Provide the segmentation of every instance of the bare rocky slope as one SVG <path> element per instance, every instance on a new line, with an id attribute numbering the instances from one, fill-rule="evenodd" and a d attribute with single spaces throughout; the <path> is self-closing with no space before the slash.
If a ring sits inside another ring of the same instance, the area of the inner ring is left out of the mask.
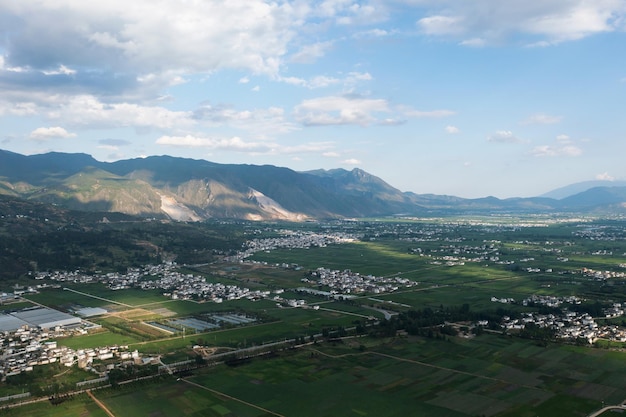
<path id="1" fill-rule="evenodd" d="M 625 212 L 626 187 L 596 187 L 560 200 L 549 198 L 515 198 L 502 200 L 492 197 L 477 199 L 465 199 L 452 196 L 406 193 L 391 186 L 381 179 L 359 169 L 299 172 L 274 166 L 216 164 L 208 161 L 162 156 L 124 160 L 111 163 L 100 162 L 85 154 L 50 153 L 28 156 L 0 150 L 0 194 L 33 201 L 49 203 L 75 210 L 105 211 L 184 221 L 197 221 L 210 218 L 235 218 L 251 220 L 282 220 L 299 221 L 324 218 L 383 216 L 398 214 L 416 215 L 447 214 L 575 211 L 596 212 Z"/>

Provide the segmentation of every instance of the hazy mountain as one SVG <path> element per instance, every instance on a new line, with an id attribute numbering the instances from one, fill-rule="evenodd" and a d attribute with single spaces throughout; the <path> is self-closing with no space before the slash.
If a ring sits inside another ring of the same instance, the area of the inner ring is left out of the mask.
<path id="1" fill-rule="evenodd" d="M 587 181 L 576 183 L 555 189 L 540 196 L 541 197 L 560 200 L 586 191 L 592 188 L 599 187 L 622 187 L 626 186 L 626 181 L 618 181 L 595 180 L 591 181 Z"/>
<path id="2" fill-rule="evenodd" d="M 379 178 L 359 169 L 348 170 L 340 169 L 297 172 L 290 169 L 273 166 L 219 164 L 207 161 L 163 156 L 124 160 L 111 163 L 99 162 L 88 155 L 55 153 L 27 156 L 0 150 L 0 194 L 76 210 L 117 212 L 140 216 L 195 221 L 210 218 L 236 218 L 254 220 L 282 219 L 287 220 L 303 220 L 317 218 L 363 217 L 399 214 L 418 215 L 436 214 L 541 213 L 559 211 L 625 212 L 626 187 L 597 187 L 560 199 L 542 197 L 499 199 L 492 197 L 467 199 L 451 196 L 402 192 Z"/>

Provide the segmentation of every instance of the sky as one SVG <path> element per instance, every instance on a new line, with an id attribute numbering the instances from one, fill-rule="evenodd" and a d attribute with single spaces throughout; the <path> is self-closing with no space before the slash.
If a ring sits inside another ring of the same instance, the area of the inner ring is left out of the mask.
<path id="1" fill-rule="evenodd" d="M 573 183 L 590 180 L 626 180 L 626 0 L 131 0 L 9 0 L 0 2 L 0 149 L 30 155 L 53 151 L 88 153 L 101 162 L 157 155 L 169 155 L 228 164 L 274 165 L 299 170 L 360 168 L 403 191 L 474 198 L 492 196 L 500 198 L 536 196 Z"/>

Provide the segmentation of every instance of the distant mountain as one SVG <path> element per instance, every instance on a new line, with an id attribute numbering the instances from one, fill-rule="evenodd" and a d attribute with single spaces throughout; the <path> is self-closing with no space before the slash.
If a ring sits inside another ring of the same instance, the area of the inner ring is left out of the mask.
<path id="1" fill-rule="evenodd" d="M 613 187 L 626 187 L 626 181 L 618 181 L 594 180 L 592 181 L 585 181 L 569 185 L 553 190 L 540 196 L 541 197 L 560 200 L 586 191 L 596 187 L 604 187 L 608 188 Z"/>
<path id="2" fill-rule="evenodd" d="M 416 215 L 443 214 L 548 213 L 557 211 L 590 212 L 625 212 L 626 187 L 598 187 L 560 199 L 546 197 L 498 199 L 494 197 L 467 199 L 451 196 L 402 192 L 379 178 L 359 169 L 348 170 L 340 169 L 299 172 L 271 165 L 219 164 L 207 161 L 163 156 L 124 160 L 111 163 L 99 162 L 88 155 L 55 153 L 27 156 L 0 150 L 0 194 L 12 197 L 78 210 L 96 212 L 116 212 L 145 217 L 164 218 L 185 221 L 197 221 L 210 218 L 233 218 L 253 220 L 268 220 L 277 219 L 297 221 L 310 219 L 383 216 L 399 214 Z"/>
<path id="3" fill-rule="evenodd" d="M 565 207 L 581 210 L 590 209 L 618 210 L 626 207 L 626 186 L 619 187 L 614 186 L 610 187 L 595 187 L 574 195 L 565 198 L 558 201 Z"/>

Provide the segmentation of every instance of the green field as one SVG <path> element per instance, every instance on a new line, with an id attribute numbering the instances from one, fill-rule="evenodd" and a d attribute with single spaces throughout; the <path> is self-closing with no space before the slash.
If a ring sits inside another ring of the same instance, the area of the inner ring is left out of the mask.
<path id="1" fill-rule="evenodd" d="M 521 300 L 532 295 L 579 296 L 587 303 L 626 302 L 626 278 L 601 281 L 582 275 L 581 268 L 626 272 L 626 241 L 623 236 L 613 239 L 579 238 L 577 232 L 596 229 L 586 224 L 523 228 L 444 223 L 399 225 L 392 222 L 364 225 L 370 237 L 362 242 L 307 249 L 282 249 L 254 254 L 253 259 L 267 264 L 207 263 L 184 272 L 205 275 L 208 281 L 264 290 L 285 289 L 284 299 L 302 299 L 321 308 L 285 308 L 270 299 L 253 302 L 245 299 L 218 303 L 169 300 L 159 290 L 143 291 L 136 289 L 112 291 L 101 284 L 66 284 L 75 291 L 49 289 L 27 296 L 29 300 L 68 312 L 80 306 L 106 307 L 111 314 L 91 319 L 104 327 L 100 333 L 58 339 L 59 344 L 76 349 L 118 344 L 147 355 L 162 355 L 166 364 L 195 357 L 191 346 L 200 345 L 232 350 L 295 338 L 306 340 L 329 329 L 350 328 L 371 323 L 370 316 L 383 321 L 384 314 L 372 308 L 403 312 L 428 308 L 440 312 L 464 305 L 473 312 L 494 314 L 500 308 L 512 313 L 534 311 L 535 307 L 491 302 L 492 297 Z M 435 329 L 436 337 L 401 336 L 394 338 L 361 337 L 339 342 L 317 342 L 306 347 L 229 366 L 223 364 L 200 370 L 182 380 L 171 377 L 94 392 L 117 415 L 148 416 L 322 416 L 487 416 L 491 417 L 584 416 L 606 404 L 619 404 L 626 398 L 626 354 L 619 342 L 599 342 L 593 347 L 551 343 L 488 333 L 472 338 L 444 336 Z M 341 302 L 291 291 L 306 284 L 300 280 L 319 267 L 376 275 L 406 277 L 420 284 L 391 293 L 366 294 Z M 156 320 L 165 323 L 169 316 L 199 318 L 215 312 L 238 312 L 259 318 L 255 323 L 199 333 L 169 334 L 147 327 L 145 322 Z M 57 407 L 42 404 L 7 411 L 9 415 L 102 416 L 88 397 L 80 396 Z M 465 264 L 445 265 L 449 257 L 467 257 Z M 283 268 L 275 264 L 298 264 L 304 269 Z M 6 393 L 20 392 L 18 386 L 7 386 Z M 411 227 L 410 239 L 398 239 Z M 616 318 L 611 323 L 623 326 L 624 319 Z M 487 253 L 478 263 L 470 259 Z M 274 237 L 276 228 L 263 232 Z M 526 268 L 538 268 L 540 272 L 528 272 Z M 615 230 L 600 225 L 596 230 Z"/>
<path id="2" fill-rule="evenodd" d="M 15 408 L 4 408 L 0 411 L 0 415 L 4 416 L 27 417 L 107 417 L 107 414 L 84 393 L 74 397 L 70 400 L 64 402 L 58 405 L 52 405 L 47 401 L 35 404 L 22 406 Z"/>
<path id="3" fill-rule="evenodd" d="M 265 359 L 259 358 L 238 366 L 221 365 L 196 371 L 195 375 L 177 381 L 174 377 L 162 381 L 135 383 L 115 389 L 98 390 L 94 393 L 116 415 L 149 416 L 257 416 L 276 415 L 306 417 L 313 416 L 403 416 L 412 415 L 512 417 L 517 416 L 584 416 L 606 404 L 617 404 L 624 400 L 623 388 L 626 384 L 626 369 L 624 353 L 562 345 L 537 346 L 534 342 L 502 336 L 483 335 L 473 339 L 452 338 L 446 341 L 417 338 L 384 339 L 359 338 L 340 344 L 318 344 Z M 82 403 L 66 410 L 66 416 L 92 416 L 84 411 L 86 405 Z"/>

